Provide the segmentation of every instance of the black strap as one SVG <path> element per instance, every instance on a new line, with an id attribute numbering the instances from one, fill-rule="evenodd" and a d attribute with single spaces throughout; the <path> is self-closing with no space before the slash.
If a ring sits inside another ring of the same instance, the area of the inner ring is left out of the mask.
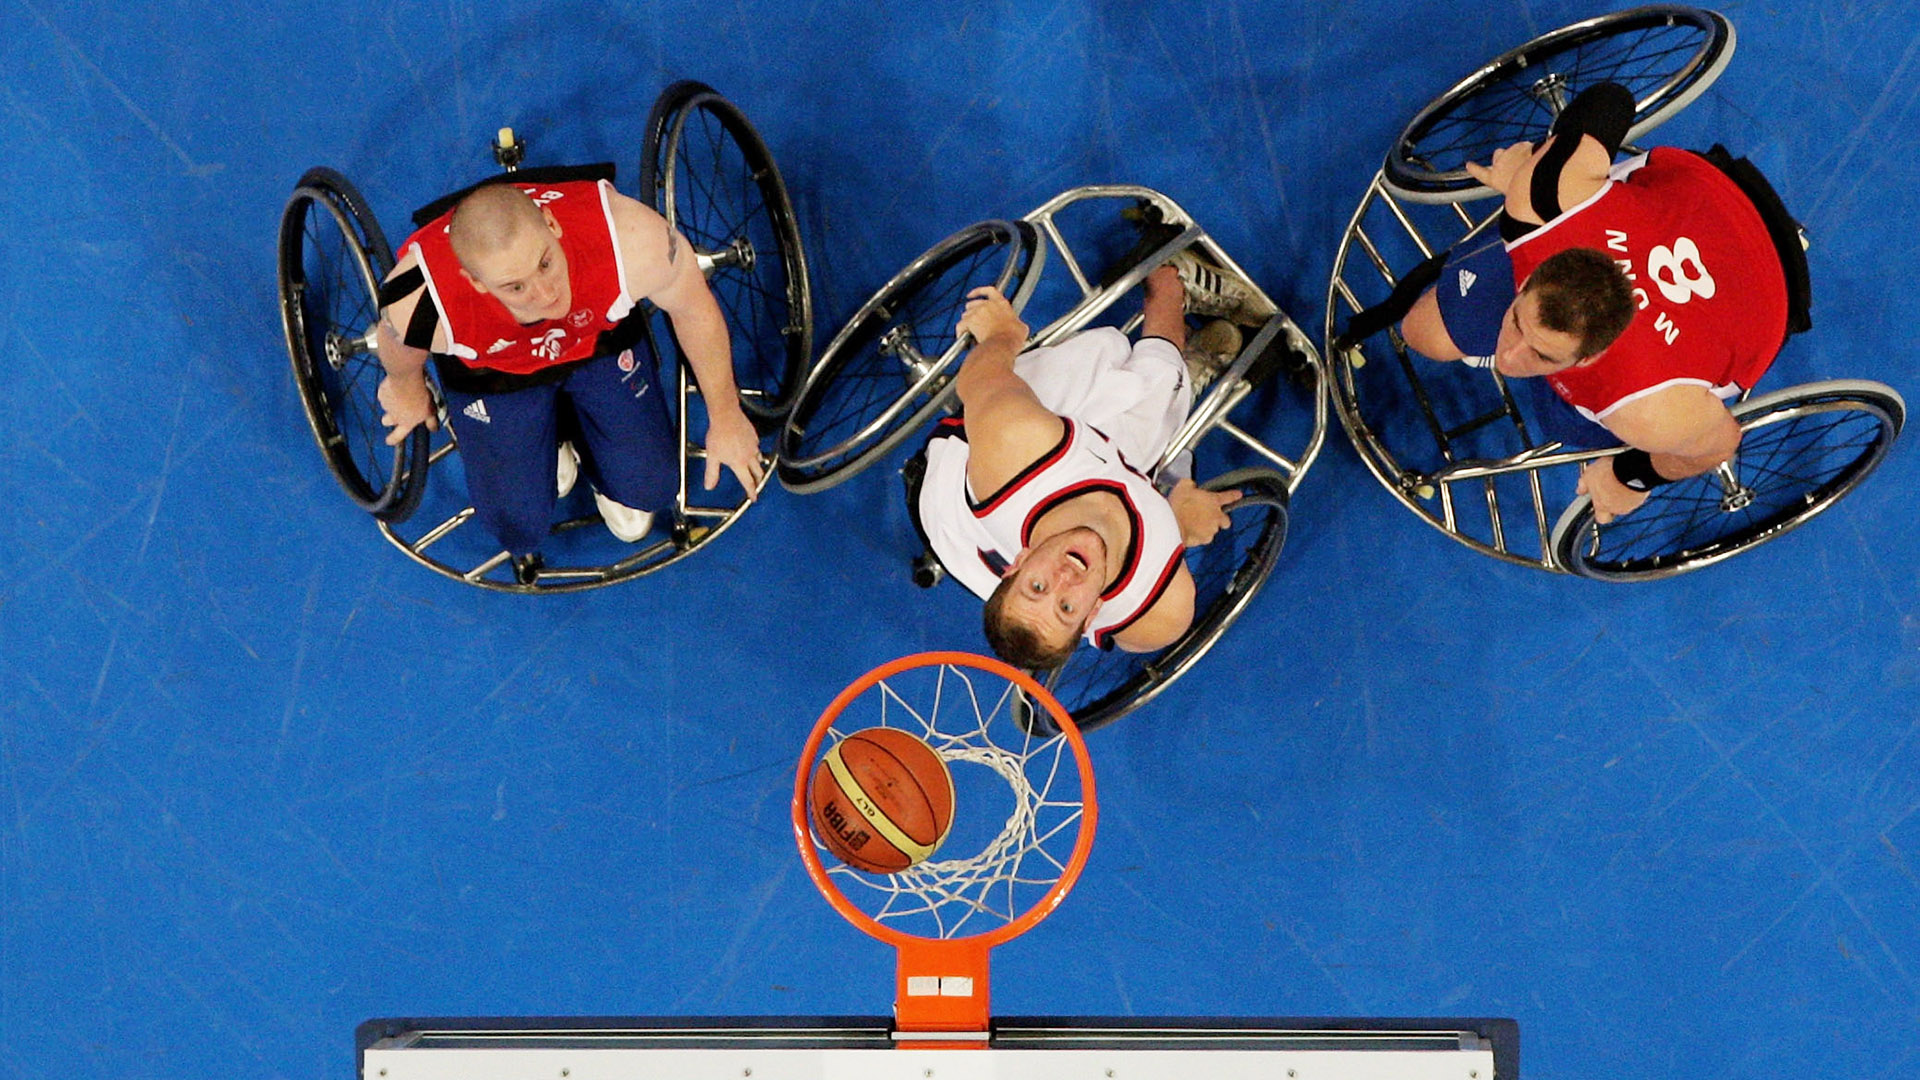
<path id="1" fill-rule="evenodd" d="M 1530 198 L 1535 212 L 1545 220 L 1552 220 L 1563 212 L 1558 196 L 1559 184 L 1564 167 L 1585 136 L 1592 136 L 1606 149 L 1609 159 L 1618 151 L 1632 122 L 1635 106 L 1631 93 L 1617 83 L 1603 82 L 1583 90 L 1557 117 L 1551 131 L 1553 143 L 1535 166 L 1531 181 Z"/>
<path id="2" fill-rule="evenodd" d="M 1542 226 L 1538 224 L 1521 221 L 1508 213 L 1503 208 L 1498 217 L 1497 228 L 1502 239 L 1511 242 L 1526 236 Z"/>
<path id="3" fill-rule="evenodd" d="M 378 292 L 378 303 L 382 311 L 425 285 L 424 275 L 420 266 L 416 265 L 380 284 Z"/>
<path id="4" fill-rule="evenodd" d="M 1336 349 L 1348 348 L 1384 330 L 1403 319 L 1422 295 L 1438 280 L 1449 253 L 1444 250 L 1429 257 L 1402 276 L 1387 299 L 1355 314 L 1349 319 L 1346 329 L 1334 339 Z"/>
<path id="5" fill-rule="evenodd" d="M 440 315 L 436 302 L 430 293 L 422 291 L 413 312 L 402 340 L 409 347 L 425 350 L 431 349 L 435 332 L 439 325 Z"/>

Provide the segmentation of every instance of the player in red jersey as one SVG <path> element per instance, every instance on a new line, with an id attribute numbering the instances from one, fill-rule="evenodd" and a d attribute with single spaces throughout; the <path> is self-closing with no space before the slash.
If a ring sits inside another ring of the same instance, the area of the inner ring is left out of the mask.
<path id="1" fill-rule="evenodd" d="M 620 344 L 619 329 L 643 298 L 667 313 L 699 385 L 709 413 L 705 483 L 711 490 L 725 466 L 753 493 L 763 473 L 757 434 L 738 404 L 726 324 L 688 243 L 652 208 L 619 194 L 605 180 L 523 185 L 508 179 L 479 188 L 407 240 L 382 292 L 378 344 L 386 376 L 378 390 L 393 444 L 419 425 L 437 425 L 424 373 L 427 360 L 435 358 L 478 516 L 513 555 L 523 577 L 537 566 L 537 547 L 549 528 L 556 486 L 559 397 L 566 397 L 578 417 L 586 452 L 582 459 L 609 527 L 624 540 L 636 540 L 650 528 L 650 510 L 666 504 L 677 487 L 677 455 L 662 398 L 647 378 L 652 362 Z"/>
<path id="2" fill-rule="evenodd" d="M 1456 253 L 1401 323 L 1408 345 L 1437 360 L 1470 359 L 1476 345 L 1488 354 L 1480 360 L 1510 377 L 1544 376 L 1560 398 L 1631 449 L 1583 469 L 1579 490 L 1591 496 L 1601 522 L 1637 509 L 1654 486 L 1711 470 L 1736 452 L 1742 432 L 1724 403 L 1749 389 L 1772 362 L 1789 331 L 1789 294 L 1779 243 L 1748 193 L 1707 157 L 1664 147 L 1614 165 L 1612 157 L 1632 115 L 1632 98 L 1610 84 L 1583 92 L 1540 146 L 1522 143 L 1500 150 L 1489 166 L 1469 165 L 1475 178 L 1505 195 L 1501 244 Z M 1616 339 L 1586 335 L 1578 320 L 1546 310 L 1538 284 L 1541 274 L 1583 249 L 1612 261 L 1620 270 L 1614 281 L 1582 288 L 1597 309 L 1618 308 L 1621 295 L 1630 297 L 1630 319 Z M 1504 258 L 1510 266 L 1506 279 L 1521 284 L 1503 308 L 1495 290 L 1468 301 L 1461 296 L 1471 282 L 1497 279 L 1488 267 Z"/>

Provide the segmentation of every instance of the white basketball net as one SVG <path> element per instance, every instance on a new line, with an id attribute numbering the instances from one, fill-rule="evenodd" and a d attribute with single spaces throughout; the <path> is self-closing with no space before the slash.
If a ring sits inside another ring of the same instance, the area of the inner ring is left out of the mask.
<path id="1" fill-rule="evenodd" d="M 1011 791 L 1012 810 L 1002 827 L 977 854 L 950 859 L 953 836 L 933 858 L 893 875 L 867 873 L 842 864 L 815 839 L 821 857 L 843 894 L 877 920 L 906 932 L 942 939 L 988 931 L 1018 918 L 1060 879 L 1077 838 L 1083 807 L 1079 770 L 1066 737 L 1027 734 L 1012 716 L 1018 687 L 994 674 L 941 664 L 936 669 L 916 668 L 879 682 L 842 712 L 830 729 L 827 746 L 864 727 L 885 726 L 907 731 L 925 740 L 951 766 L 982 766 L 1001 778 Z M 985 703 L 977 682 L 1005 684 Z M 971 808 L 956 799 L 956 835 Z M 874 720 L 869 696 L 878 693 L 880 717 Z M 903 692 L 932 700 L 909 702 Z M 930 682 L 932 690 L 905 684 Z"/>

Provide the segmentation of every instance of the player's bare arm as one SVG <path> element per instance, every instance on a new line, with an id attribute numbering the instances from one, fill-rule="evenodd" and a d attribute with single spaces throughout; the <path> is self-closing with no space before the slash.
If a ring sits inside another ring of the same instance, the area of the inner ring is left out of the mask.
<path id="1" fill-rule="evenodd" d="M 1538 144 L 1523 141 L 1497 151 L 1489 165 L 1468 162 L 1465 168 L 1475 179 L 1505 196 L 1504 208 L 1509 216 L 1529 224 L 1541 224 L 1564 208 L 1574 207 L 1598 192 L 1607 181 L 1612 163 L 1612 154 L 1600 140 L 1591 135 L 1581 135 L 1577 145 L 1560 169 L 1557 187 L 1558 208 L 1537 206 L 1533 191 L 1535 174 L 1550 157 L 1550 152 L 1563 135 L 1554 135 Z"/>
<path id="2" fill-rule="evenodd" d="M 957 328 L 975 341 L 955 378 L 956 390 L 963 407 L 969 447 L 968 480 L 977 492 L 998 489 L 1059 442 L 1064 430 L 1063 421 L 1042 405 L 1030 386 L 1013 371 L 1014 360 L 1025 347 L 1029 331 L 999 289 L 987 285 L 973 290 Z"/>
<path id="3" fill-rule="evenodd" d="M 436 409 L 425 376 L 425 367 L 430 354 L 428 350 L 404 344 L 402 328 L 407 326 L 427 292 L 424 284 L 382 308 L 377 330 L 376 349 L 385 375 L 375 393 L 384 411 L 380 421 L 392 429 L 385 440 L 388 445 L 399 445 L 414 428 L 424 424 L 430 432 L 438 427 Z M 409 249 L 386 278 L 389 283 L 398 280 L 418 266 L 417 255 Z M 446 329 L 442 322 L 434 331 L 433 348 L 446 348 Z"/>
<path id="4" fill-rule="evenodd" d="M 1226 508 L 1239 500 L 1241 493 L 1236 490 L 1213 491 L 1199 487 L 1191 479 L 1179 479 L 1167 498 L 1180 528 L 1183 545 L 1190 548 L 1204 545 L 1210 542 L 1219 530 L 1231 524 Z"/>
<path id="5" fill-rule="evenodd" d="M 1177 640 L 1193 623 L 1196 588 L 1190 573 L 1183 562 L 1158 600 L 1137 621 L 1112 637 L 1115 645 L 1127 652 L 1149 652 L 1164 648 Z"/>
<path id="6" fill-rule="evenodd" d="M 742 409 L 732 366 L 731 346 L 724 316 L 698 264 L 690 243 L 649 206 L 617 193 L 610 193 L 610 204 L 621 256 L 629 284 L 638 299 L 647 299 L 667 314 L 697 382 L 709 416 L 704 484 L 710 491 L 718 482 L 722 465 L 731 470 L 751 495 L 757 493 L 764 471 L 758 434 Z"/>
<path id="7" fill-rule="evenodd" d="M 1702 386 L 1673 386 L 1623 406 L 1606 416 L 1605 426 L 1630 447 L 1646 453 L 1652 470 L 1663 480 L 1677 480 L 1705 473 L 1733 456 L 1741 439 L 1741 428 L 1723 402 Z M 1617 474 L 1617 460 L 1609 458 L 1584 466 L 1577 490 L 1592 497 L 1597 519 L 1603 523 L 1638 508 L 1648 498 L 1648 492 L 1628 487 Z"/>

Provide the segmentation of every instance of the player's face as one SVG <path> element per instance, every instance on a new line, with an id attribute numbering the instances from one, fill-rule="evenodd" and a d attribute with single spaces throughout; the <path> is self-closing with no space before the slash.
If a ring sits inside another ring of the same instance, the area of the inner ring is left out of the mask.
<path id="1" fill-rule="evenodd" d="M 572 299 L 564 251 L 559 242 L 560 230 L 550 213 L 542 209 L 545 228 L 525 228 L 504 248 L 478 259 L 470 275 L 480 289 L 500 300 L 518 322 L 531 323 L 564 317 L 570 311 Z"/>
<path id="2" fill-rule="evenodd" d="M 1008 573 L 1014 575 L 1015 587 L 1004 603 L 1007 610 L 1021 622 L 1036 629 L 1048 641 L 1058 644 L 1076 639 L 1098 605 L 1105 575 L 1106 551 L 1104 542 L 1094 530 L 1082 527 L 1060 533 L 1025 551 Z"/>
<path id="3" fill-rule="evenodd" d="M 1496 369 L 1506 377 L 1525 377 L 1551 374 L 1572 366 L 1579 361 L 1579 338 L 1574 334 L 1551 330 L 1541 325 L 1538 316 L 1538 297 L 1530 291 L 1523 291 L 1508 308 L 1496 346 L 1494 358 Z"/>

